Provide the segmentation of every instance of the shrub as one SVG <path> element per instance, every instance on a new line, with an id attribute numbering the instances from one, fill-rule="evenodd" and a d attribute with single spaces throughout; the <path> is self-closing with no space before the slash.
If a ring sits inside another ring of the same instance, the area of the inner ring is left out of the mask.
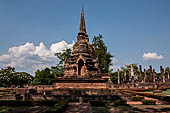
<path id="1" fill-rule="evenodd" d="M 142 100 L 142 103 L 145 105 L 155 105 L 156 103 L 156 101 L 154 100 Z"/>
<path id="2" fill-rule="evenodd" d="M 142 96 L 131 96 L 131 100 L 134 101 L 141 101 L 145 98 Z"/>
<path id="3" fill-rule="evenodd" d="M 122 105 L 126 105 L 126 101 L 121 99 L 116 100 L 114 101 L 114 105 L 118 106 Z"/>

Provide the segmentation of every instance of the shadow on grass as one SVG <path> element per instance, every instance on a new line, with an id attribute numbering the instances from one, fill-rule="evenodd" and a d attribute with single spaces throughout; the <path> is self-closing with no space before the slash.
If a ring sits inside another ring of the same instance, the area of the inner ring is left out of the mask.
<path id="1" fill-rule="evenodd" d="M 128 105 L 125 105 L 121 106 L 114 106 L 110 107 L 110 111 L 109 109 L 110 113 L 125 113 L 123 112 L 130 113 L 135 113 L 146 112 L 148 111 L 146 111 L 143 109 L 142 109 Z"/>
<path id="2" fill-rule="evenodd" d="M 109 112 L 107 107 L 92 107 L 92 112 L 95 113 L 111 113 Z"/>
<path id="3" fill-rule="evenodd" d="M 49 108 L 44 106 L 40 106 L 26 107 L 13 107 L 3 106 L 1 107 L 0 108 L 0 113 L 34 113 L 32 112 L 41 113 L 45 113 L 48 109 Z"/>
<path id="4" fill-rule="evenodd" d="M 170 104 L 169 106 L 165 105 L 166 106 L 162 105 L 125 105 L 121 106 L 109 106 L 109 112 L 112 113 L 125 113 L 123 112 L 130 113 L 139 113 L 144 112 L 148 113 L 151 112 L 149 113 L 154 112 L 166 112 L 170 111 Z"/>
<path id="5" fill-rule="evenodd" d="M 1 106 L 0 109 L 0 113 L 9 112 L 12 110 L 8 107 L 6 106 Z"/>
<path id="6" fill-rule="evenodd" d="M 166 112 L 170 111 L 170 105 L 169 107 L 157 108 L 152 108 L 150 107 L 144 109 L 146 109 L 153 112 Z"/>

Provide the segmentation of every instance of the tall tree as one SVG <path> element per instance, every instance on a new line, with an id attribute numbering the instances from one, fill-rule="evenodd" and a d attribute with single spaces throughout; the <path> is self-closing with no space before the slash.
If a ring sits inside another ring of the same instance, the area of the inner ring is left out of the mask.
<path id="1" fill-rule="evenodd" d="M 165 70 L 166 73 L 169 74 L 170 74 L 170 68 L 168 67 L 166 67 Z"/>
<path id="2" fill-rule="evenodd" d="M 13 74 L 13 75 L 11 79 L 12 79 L 12 85 L 17 85 L 15 86 L 19 85 L 21 88 L 22 86 L 27 84 L 27 85 L 32 83 L 34 78 L 32 78 L 34 77 L 29 74 L 25 72 L 16 72 L 14 73 Z"/>
<path id="3" fill-rule="evenodd" d="M 5 68 L 2 68 L 0 71 L 0 86 L 5 87 L 9 87 L 10 85 L 14 85 L 18 86 L 19 85 L 21 87 L 26 84 L 30 84 L 33 80 L 33 77 L 29 74 L 25 72 L 15 72 L 15 68 L 10 66 L 9 66 Z"/>
<path id="4" fill-rule="evenodd" d="M 59 61 L 58 65 L 63 65 L 65 59 L 69 58 L 70 56 L 71 58 L 71 54 L 72 50 L 69 48 L 64 50 L 62 51 L 64 52 L 56 53 L 55 52 L 55 56 L 58 56 L 56 57 L 60 60 Z"/>
<path id="5" fill-rule="evenodd" d="M 52 68 L 46 68 L 43 70 L 38 70 L 35 72 L 35 76 L 34 83 L 32 84 L 43 85 L 48 85 L 52 84 L 54 79 L 57 73 L 58 74 L 63 74 L 64 72 L 64 67 L 63 63 L 64 65 L 64 60 L 69 57 L 71 56 L 71 49 L 65 49 L 67 50 L 63 50 L 63 52 L 57 53 L 55 53 L 55 57 L 56 55 L 59 60 L 58 64 L 55 66 L 50 67 Z"/>
<path id="6" fill-rule="evenodd" d="M 2 68 L 0 71 L 0 86 L 3 87 L 9 87 L 12 83 L 12 79 L 11 78 L 14 72 L 15 72 L 15 68 L 14 68 L 10 66 L 9 66 L 5 68 Z"/>
<path id="7" fill-rule="evenodd" d="M 103 40 L 103 36 L 99 34 L 99 36 L 94 36 L 92 43 L 93 49 L 94 47 L 95 56 L 98 60 L 99 62 L 99 66 L 101 70 L 102 73 L 107 73 L 112 71 L 112 70 L 108 68 L 112 65 L 112 59 L 113 57 L 110 52 L 108 52 L 107 48 Z"/>
<path id="8" fill-rule="evenodd" d="M 54 77 L 54 76 L 51 72 L 49 68 L 44 68 L 46 69 L 39 71 L 41 70 L 37 70 L 35 73 L 34 84 L 39 85 L 48 85 L 52 84 Z"/>
<path id="9" fill-rule="evenodd" d="M 56 53 L 55 52 L 55 57 L 56 55 L 59 60 L 59 62 L 56 66 L 52 66 L 51 69 L 52 73 L 55 74 L 63 74 L 64 72 L 64 60 L 72 56 L 71 55 L 72 50 L 70 48 L 68 49 L 62 51 L 64 52 Z"/>

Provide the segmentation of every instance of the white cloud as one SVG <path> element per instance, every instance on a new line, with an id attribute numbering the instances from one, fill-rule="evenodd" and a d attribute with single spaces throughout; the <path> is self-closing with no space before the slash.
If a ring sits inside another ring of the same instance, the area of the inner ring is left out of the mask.
<path id="1" fill-rule="evenodd" d="M 142 57 L 143 57 L 144 60 L 160 60 L 164 58 L 162 55 L 157 55 L 157 53 L 153 53 L 149 52 L 148 53 L 144 53 Z"/>
<path id="2" fill-rule="evenodd" d="M 75 43 L 74 44 L 74 40 L 71 44 L 68 44 L 64 41 L 60 41 L 60 42 L 52 44 L 50 48 L 51 52 L 56 53 L 57 52 L 61 52 L 65 49 L 70 48 L 72 48 Z"/>
<path id="3" fill-rule="evenodd" d="M 117 66 L 118 61 L 114 56 L 112 59 L 112 63 L 113 65 L 109 68 L 113 69 L 114 72 L 118 70 L 116 69 L 120 69 L 122 67 L 118 65 Z"/>
<path id="4" fill-rule="evenodd" d="M 33 74 L 37 69 L 44 69 L 45 67 L 49 67 L 57 64 L 57 57 L 53 55 L 55 54 L 53 53 L 61 52 L 65 49 L 68 48 L 72 48 L 74 44 L 74 42 L 70 44 L 69 44 L 64 41 L 60 41 L 62 42 L 59 42 L 51 44 L 50 49 L 49 49 L 45 46 L 43 42 L 42 42 L 38 45 L 37 46 L 32 43 L 28 42 L 23 45 L 18 46 L 9 48 L 8 53 L 0 56 L 0 68 L 3 68 L 8 66 L 12 66 L 16 68 L 16 70 L 29 72 L 29 73 Z"/>

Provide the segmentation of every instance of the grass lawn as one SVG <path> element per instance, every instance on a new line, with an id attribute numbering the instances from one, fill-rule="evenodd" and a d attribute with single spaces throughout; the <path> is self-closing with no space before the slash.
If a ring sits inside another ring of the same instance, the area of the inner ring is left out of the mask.
<path id="1" fill-rule="evenodd" d="M 153 92 L 151 91 L 141 91 L 139 92 L 149 93 L 153 94 Z"/>
<path id="2" fill-rule="evenodd" d="M 170 89 L 166 89 L 168 90 L 162 92 L 162 95 L 170 95 Z M 151 91 L 139 91 L 141 92 L 150 93 L 154 93 Z"/>
<path id="3" fill-rule="evenodd" d="M 165 95 L 170 95 L 170 89 L 167 89 L 165 92 L 164 90 L 162 94 Z"/>

